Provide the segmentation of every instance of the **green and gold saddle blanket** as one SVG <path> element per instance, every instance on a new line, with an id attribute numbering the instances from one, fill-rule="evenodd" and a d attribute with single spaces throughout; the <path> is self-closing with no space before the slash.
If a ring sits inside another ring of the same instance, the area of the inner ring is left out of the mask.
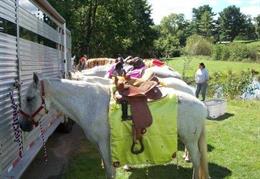
<path id="1" fill-rule="evenodd" d="M 112 162 L 118 166 L 122 166 L 126 164 L 131 165 L 155 165 L 164 164 L 170 162 L 172 159 L 173 154 L 177 151 L 177 99 L 175 95 L 168 94 L 167 96 L 159 100 L 153 102 L 149 102 L 149 108 L 151 112 L 153 117 L 153 121 L 152 125 L 148 128 L 146 132 L 143 136 L 144 152 L 136 155 L 131 152 L 131 146 L 133 142 L 132 135 L 132 121 L 122 121 L 121 118 L 122 113 L 120 104 L 110 104 L 109 121 L 111 131 L 110 144 L 111 146 Z"/>

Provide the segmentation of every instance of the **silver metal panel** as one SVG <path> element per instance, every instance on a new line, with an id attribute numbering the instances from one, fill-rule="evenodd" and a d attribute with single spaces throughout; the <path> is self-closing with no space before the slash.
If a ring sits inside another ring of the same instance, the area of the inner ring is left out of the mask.
<path id="1" fill-rule="evenodd" d="M 23 8 L 19 7 L 18 14 L 20 18 L 19 25 L 31 31 L 44 37 L 57 43 L 61 43 L 60 42 L 58 37 L 59 35 L 58 31 L 57 31 L 44 22 L 25 10 Z"/>
<path id="2" fill-rule="evenodd" d="M 14 140 L 14 132 L 12 128 L 12 112 L 11 103 L 9 95 L 10 88 L 18 77 L 17 68 L 17 56 L 16 37 L 2 33 L 0 33 L 0 144 L 1 148 L 0 161 L 0 171 L 4 169 L 10 165 L 18 156 L 18 144 Z M 18 92 L 15 92 L 14 95 L 16 103 L 18 104 Z"/>
<path id="3" fill-rule="evenodd" d="M 19 161 L 19 165 L 18 165 L 14 168 L 8 173 L 8 176 L 16 176 L 11 178 L 15 179 L 20 178 L 23 173 L 25 170 L 29 165 L 37 154 L 41 148 L 43 144 L 41 139 L 38 140 L 37 139 L 30 149 L 25 152 L 25 156 Z M 54 120 L 52 125 L 48 127 L 48 130 L 44 133 L 45 137 L 46 142 L 47 140 L 57 127 L 60 123 L 62 121 L 62 117 L 59 117 Z M 2 179 L 10 179 L 10 177 L 5 177 Z"/>
<path id="4" fill-rule="evenodd" d="M 0 0 L 0 17 L 1 17 L 15 23 L 16 19 L 15 0 Z"/>
<path id="5" fill-rule="evenodd" d="M 10 88 L 19 76 L 18 73 L 21 75 L 19 79 L 23 82 L 21 92 L 15 91 L 14 96 L 16 103 L 19 103 L 19 95 L 24 95 L 26 90 L 32 81 L 32 72 L 39 72 L 43 78 L 59 78 L 62 76 L 64 67 L 63 60 L 64 59 L 62 51 L 19 38 L 4 34 L 0 32 L 0 178 L 19 178 L 23 172 L 30 163 L 42 146 L 40 135 L 39 126 L 29 133 L 23 133 L 24 157 L 20 160 L 18 160 L 18 144 L 14 140 L 12 124 L 12 110 L 10 100 L 8 93 Z M 31 31 L 57 43 L 64 45 L 62 42 L 63 38 L 63 35 L 25 10 L 19 7 L 16 13 L 16 0 L 0 0 L 0 17 L 15 23 Z M 62 117 L 57 118 L 58 113 L 54 110 L 42 118 L 42 124 L 46 138 L 53 132 L 62 119 Z M 71 37 L 69 36 L 66 40 L 67 52 L 66 57 L 70 60 L 71 42 Z M 18 68 L 18 64 L 17 55 L 19 58 L 19 70 Z M 19 37 L 19 30 L 17 33 L 17 37 Z"/>
<path id="6" fill-rule="evenodd" d="M 62 74 L 62 70 L 61 65 L 62 60 L 58 58 L 59 50 L 55 49 L 23 39 L 20 39 L 20 45 L 19 49 L 21 64 L 21 77 L 22 85 L 21 92 L 22 96 L 25 95 L 27 89 L 32 82 L 32 78 L 33 72 L 37 72 L 44 78 L 61 78 Z M 24 135 L 24 149 L 28 149 L 33 142 L 39 137 L 40 133 L 39 126 L 30 132 Z M 50 121 L 53 117 L 53 112 L 51 112 L 42 119 L 43 124 L 44 128 L 48 128 Z"/>
<path id="7" fill-rule="evenodd" d="M 71 60 L 71 34 L 69 30 L 66 30 L 67 34 L 67 40 L 66 38 L 67 42 L 65 43 L 67 43 L 66 47 L 67 45 L 67 70 L 70 71 L 72 70 L 72 64 L 73 66 L 72 62 L 73 63 Z"/>

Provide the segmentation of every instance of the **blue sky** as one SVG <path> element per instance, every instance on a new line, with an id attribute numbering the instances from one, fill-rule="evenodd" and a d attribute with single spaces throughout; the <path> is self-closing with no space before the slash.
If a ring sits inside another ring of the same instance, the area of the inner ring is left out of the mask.
<path id="1" fill-rule="evenodd" d="M 183 13 L 187 19 L 191 19 L 192 15 L 192 8 L 196 8 L 203 5 L 208 4 L 212 7 L 214 12 L 216 13 L 220 12 L 226 7 L 230 5 L 235 5 L 240 8 L 241 12 L 245 14 L 250 15 L 253 17 L 257 16 L 260 12 L 260 0 L 148 0 L 148 3 L 152 5 L 152 17 L 154 20 L 155 24 L 159 24 L 162 17 L 166 16 L 172 13 Z"/>

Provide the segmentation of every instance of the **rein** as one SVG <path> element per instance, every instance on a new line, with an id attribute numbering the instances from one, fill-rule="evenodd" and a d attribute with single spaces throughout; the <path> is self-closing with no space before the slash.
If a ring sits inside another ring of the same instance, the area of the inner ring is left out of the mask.
<path id="1" fill-rule="evenodd" d="M 41 99 L 42 101 L 40 106 L 36 111 L 31 114 L 31 115 L 27 113 L 20 109 L 20 114 L 21 114 L 25 117 L 31 119 L 32 123 L 36 126 L 38 126 L 38 121 L 37 123 L 34 119 L 36 115 L 40 113 L 44 108 L 45 110 L 45 112 L 48 113 L 47 108 L 46 110 L 45 97 L 45 90 L 43 81 L 42 80 L 40 81 L 41 87 Z"/>

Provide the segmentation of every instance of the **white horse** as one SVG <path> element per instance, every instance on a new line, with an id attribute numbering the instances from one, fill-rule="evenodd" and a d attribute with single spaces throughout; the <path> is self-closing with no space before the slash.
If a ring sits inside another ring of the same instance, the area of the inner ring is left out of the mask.
<path id="1" fill-rule="evenodd" d="M 92 83 L 98 83 L 102 85 L 113 85 L 113 80 L 108 78 L 104 78 L 97 76 L 86 76 L 79 72 L 69 72 L 69 79 L 74 80 L 81 80 Z"/>
<path id="2" fill-rule="evenodd" d="M 105 64 L 107 65 L 97 66 L 96 66 L 90 69 L 86 69 L 81 71 L 82 74 L 86 76 L 95 76 L 104 77 L 109 69 L 110 69 L 112 65 L 110 64 Z"/>
<path id="3" fill-rule="evenodd" d="M 156 76 L 162 78 L 166 78 L 171 77 L 181 79 L 181 74 L 178 72 L 172 69 L 168 66 L 161 67 L 153 66 L 151 67 L 146 69 L 144 73 L 145 76 L 145 73 L 152 73 Z"/>
<path id="4" fill-rule="evenodd" d="M 156 75 L 157 77 L 164 78 L 172 77 L 176 78 L 181 79 L 181 74 L 176 71 L 172 70 L 167 66 L 163 67 L 159 67 L 153 66 L 154 67 L 150 67 L 145 70 L 144 74 L 148 73 L 152 73 Z M 83 70 L 81 71 L 82 75 L 89 76 L 94 76 L 105 77 L 105 76 L 107 72 L 111 67 L 114 64 L 105 64 L 107 65 L 97 66 L 96 66 L 90 69 Z"/>
<path id="5" fill-rule="evenodd" d="M 194 89 L 187 84 L 187 83 L 180 79 L 172 77 L 168 77 L 166 78 L 158 78 L 159 80 L 164 86 L 172 88 L 176 90 L 190 94 L 194 96 L 195 94 L 195 89 Z M 94 83 L 98 83 L 104 85 L 112 85 L 113 83 L 114 82 L 110 79 L 104 78 L 97 76 L 89 76 L 85 75 L 80 72 L 70 72 L 69 75 L 71 80 L 82 80 L 88 82 Z"/>
<path id="6" fill-rule="evenodd" d="M 45 100 L 47 109 L 54 107 L 75 121 L 84 131 L 87 138 L 96 145 L 104 162 L 107 178 L 114 178 L 115 174 L 115 171 L 112 165 L 110 150 L 110 131 L 108 121 L 108 114 L 110 98 L 111 97 L 109 88 L 107 86 L 81 81 L 62 80 L 52 79 L 39 81 L 38 75 L 34 74 L 33 81 L 22 101 L 22 103 L 20 125 L 21 129 L 25 131 L 31 131 L 33 124 L 38 122 L 39 118 L 35 117 L 40 114 L 41 105 L 42 107 Z M 177 95 L 178 101 L 178 110 L 177 123 L 178 133 L 181 139 L 187 147 L 190 153 L 193 166 L 193 178 L 196 179 L 202 178 L 204 179 L 208 178 L 207 147 L 205 136 L 205 119 L 207 115 L 207 111 L 204 104 L 193 96 L 173 89 L 168 88 L 169 92 Z"/>

